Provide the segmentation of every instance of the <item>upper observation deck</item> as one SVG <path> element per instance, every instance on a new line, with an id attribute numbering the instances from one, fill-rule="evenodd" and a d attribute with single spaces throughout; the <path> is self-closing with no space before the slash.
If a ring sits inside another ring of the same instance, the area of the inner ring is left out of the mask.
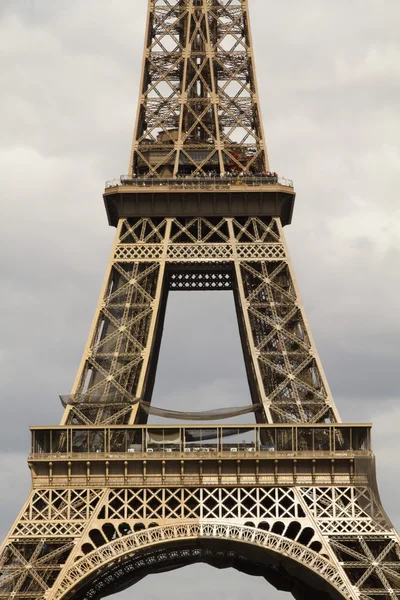
<path id="1" fill-rule="evenodd" d="M 106 183 L 104 199 L 109 224 L 115 226 L 120 218 L 139 217 L 180 217 L 219 216 L 223 217 L 238 216 L 262 216 L 279 217 L 284 225 L 290 224 L 294 208 L 295 194 L 292 180 L 281 178 L 275 174 L 235 175 L 226 173 L 222 175 L 208 175 L 198 176 L 186 175 L 169 178 L 130 177 L 122 176 Z"/>
<path id="2" fill-rule="evenodd" d="M 121 217 L 234 217 L 249 216 L 280 217 L 283 225 L 291 223 L 295 195 L 292 183 L 271 173 L 260 107 L 247 2 L 220 0 L 216 2 L 188 2 L 175 0 L 167 2 L 152 2 L 148 22 L 137 115 L 129 164 L 129 176 L 108 183 L 104 196 L 109 223 L 115 226 Z"/>

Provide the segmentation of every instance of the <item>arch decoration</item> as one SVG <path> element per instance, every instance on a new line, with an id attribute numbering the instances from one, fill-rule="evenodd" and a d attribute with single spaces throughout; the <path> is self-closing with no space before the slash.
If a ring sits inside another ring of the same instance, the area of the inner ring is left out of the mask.
<path id="1" fill-rule="evenodd" d="M 212 520 L 200 522 L 178 522 L 172 525 L 161 526 L 143 530 L 124 537 L 115 539 L 80 558 L 63 573 L 60 579 L 45 600 L 60 600 L 70 597 L 69 594 L 84 581 L 109 565 L 128 558 L 142 549 L 196 539 L 213 540 L 226 540 L 259 547 L 290 559 L 310 570 L 316 575 L 328 582 L 343 598 L 349 600 L 355 598 L 354 593 L 343 579 L 336 567 L 329 559 L 299 543 L 285 537 L 253 527 Z"/>

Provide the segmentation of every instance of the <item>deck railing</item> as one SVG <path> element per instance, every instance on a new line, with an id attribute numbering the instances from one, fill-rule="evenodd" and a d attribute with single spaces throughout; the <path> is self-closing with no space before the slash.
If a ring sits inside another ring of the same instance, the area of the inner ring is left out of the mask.
<path id="1" fill-rule="evenodd" d="M 220 176 L 216 177 L 200 176 L 202 177 L 185 176 L 165 179 L 159 178 L 150 178 L 140 177 L 130 178 L 127 176 L 122 176 L 106 182 L 105 187 L 107 189 L 126 186 L 133 187 L 141 187 L 145 188 L 164 187 L 171 189 L 219 189 L 223 188 L 228 189 L 232 187 L 259 187 L 269 185 L 277 185 L 293 188 L 293 181 L 282 177 L 265 175 L 261 177 L 253 176 Z"/>

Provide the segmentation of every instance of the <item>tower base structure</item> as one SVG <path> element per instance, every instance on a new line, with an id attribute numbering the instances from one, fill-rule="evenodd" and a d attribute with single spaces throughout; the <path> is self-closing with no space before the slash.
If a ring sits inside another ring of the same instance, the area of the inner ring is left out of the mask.
<path id="1" fill-rule="evenodd" d="M 119 426 L 32 428 L 32 451 L 29 461 L 33 477 L 33 490 L 3 546 L 0 562 L 0 598 L 43 599 L 49 600 L 101 598 L 124 589 L 149 574 L 203 562 L 219 568 L 232 567 L 247 574 L 261 576 L 279 589 L 291 592 L 296 599 L 354 599 L 370 600 L 399 597 L 400 549 L 398 537 L 381 506 L 374 478 L 374 461 L 370 445 L 370 425 L 272 425 L 228 426 Z M 65 448 L 60 450 L 61 439 L 65 439 Z M 73 451 L 78 443 L 81 452 Z"/>
<path id="2" fill-rule="evenodd" d="M 400 597 L 400 549 L 398 537 L 379 501 L 370 436 L 370 425 L 340 423 L 298 295 L 279 218 L 187 218 L 121 220 L 101 296 L 73 394 L 63 398 L 65 410 L 62 426 L 33 428 L 29 464 L 32 475 L 32 492 L 2 547 L 0 562 L 0 599 L 97 599 L 121 590 L 149 574 L 202 561 L 219 568 L 232 567 L 249 574 L 263 576 L 279 589 L 290 591 L 296 599 L 392 599 Z M 169 290 L 233 290 L 257 424 L 147 425 L 166 302 Z"/>

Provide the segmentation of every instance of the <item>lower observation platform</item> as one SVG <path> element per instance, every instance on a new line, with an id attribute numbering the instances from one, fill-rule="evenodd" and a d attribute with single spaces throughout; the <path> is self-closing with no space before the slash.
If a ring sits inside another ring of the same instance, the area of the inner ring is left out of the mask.
<path id="1" fill-rule="evenodd" d="M 310 485 L 375 485 L 369 424 L 329 424 L 262 425 L 137 425 L 33 427 L 31 452 L 28 460 L 31 468 L 34 488 L 53 487 L 60 489 L 67 487 L 120 486 L 144 487 L 153 486 L 231 486 Z"/>
<path id="2" fill-rule="evenodd" d="M 209 216 L 262 216 L 279 217 L 284 226 L 291 223 L 294 206 L 295 194 L 292 181 L 274 176 L 256 177 L 209 177 L 208 176 L 168 179 L 130 178 L 122 177 L 106 183 L 104 199 L 109 225 L 116 226 L 120 218 L 143 217 L 177 217 L 188 216 L 192 217 Z"/>
<path id="3" fill-rule="evenodd" d="M 344 456 L 369 455 L 371 451 L 371 424 L 324 424 L 222 425 L 135 425 L 83 426 L 31 427 L 32 437 L 31 458 L 59 458 L 61 454 L 68 456 L 93 454 L 95 458 L 104 453 L 108 455 L 125 453 L 132 454 L 178 454 L 185 458 L 187 454 L 205 454 L 224 455 L 254 453 L 261 455 L 289 457 L 337 455 Z"/>

